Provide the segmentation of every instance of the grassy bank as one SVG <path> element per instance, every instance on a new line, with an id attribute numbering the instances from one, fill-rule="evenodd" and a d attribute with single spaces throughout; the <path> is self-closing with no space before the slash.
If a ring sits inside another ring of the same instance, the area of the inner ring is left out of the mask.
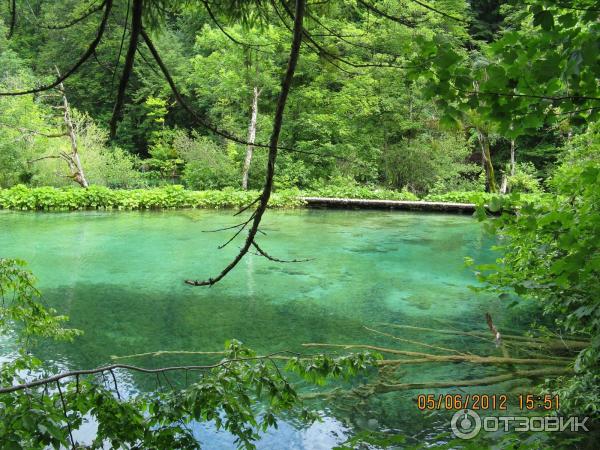
<path id="1" fill-rule="evenodd" d="M 194 208 L 232 208 L 244 206 L 253 201 L 259 195 L 259 191 L 244 191 L 231 189 L 196 191 L 185 190 L 182 186 L 168 186 L 159 188 L 127 190 L 93 186 L 88 189 L 43 187 L 33 188 L 19 185 L 8 189 L 0 189 L 0 209 L 25 210 L 55 210 L 60 211 L 98 209 L 119 210 L 140 210 Z M 273 193 L 269 205 L 273 208 L 291 208 L 300 207 L 305 204 L 299 197 L 323 197 L 398 200 L 418 200 L 446 202 L 476 203 L 489 198 L 489 194 L 478 192 L 455 192 L 438 195 L 431 195 L 420 199 L 410 192 L 360 187 L 343 188 L 337 187 L 328 187 L 316 190 L 304 191 L 295 189 L 279 190 Z"/>

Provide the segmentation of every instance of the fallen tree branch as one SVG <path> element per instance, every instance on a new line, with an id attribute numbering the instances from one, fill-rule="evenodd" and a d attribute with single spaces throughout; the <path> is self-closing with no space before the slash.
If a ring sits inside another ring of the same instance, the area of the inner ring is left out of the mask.
<path id="1" fill-rule="evenodd" d="M 306 400 L 311 399 L 327 397 L 332 397 L 340 395 L 347 396 L 356 396 L 364 398 L 376 394 L 380 394 L 399 391 L 461 387 L 483 386 L 496 384 L 516 379 L 534 379 L 549 376 L 558 376 L 572 373 L 572 369 L 562 368 L 557 368 L 553 369 L 525 370 L 515 371 L 505 374 L 474 379 L 468 380 L 444 381 L 439 381 L 412 383 L 400 383 L 396 384 L 388 383 L 375 383 L 362 385 L 349 391 L 345 391 L 340 388 L 336 388 L 327 392 L 323 392 L 307 394 L 302 395 L 301 398 Z"/>
<path id="2" fill-rule="evenodd" d="M 157 368 L 147 368 L 126 364 L 114 364 L 92 369 L 70 371 L 61 373 L 50 377 L 38 379 L 33 381 L 7 387 L 0 388 L 0 394 L 9 393 L 57 382 L 65 378 L 78 377 L 82 375 L 89 375 L 100 374 L 117 369 L 122 369 L 151 374 L 158 374 L 173 371 L 188 371 L 193 370 L 195 371 L 208 370 L 224 366 L 231 363 L 249 361 L 266 360 L 278 355 L 292 353 L 288 351 L 278 351 L 265 356 L 260 356 L 241 358 L 233 358 L 224 360 L 214 364 L 203 365 L 176 366 Z"/>
<path id="3" fill-rule="evenodd" d="M 589 346 L 589 342 L 571 339 L 549 339 L 534 337 L 511 335 L 502 335 L 502 338 L 507 341 L 517 341 L 525 343 L 521 345 L 534 344 L 537 346 L 544 346 L 551 348 L 583 349 Z M 441 334 L 460 335 L 478 338 L 485 338 L 488 340 L 489 333 L 474 331 L 471 332 L 458 330 L 432 329 L 434 328 L 419 327 L 408 325 L 385 323 L 380 324 L 396 328 L 408 329 L 417 331 L 432 332 Z"/>
<path id="4" fill-rule="evenodd" d="M 466 355 L 458 350 L 442 347 L 436 346 L 417 341 L 401 338 L 388 333 L 377 330 L 364 326 L 363 326 L 366 330 L 382 335 L 389 337 L 395 340 L 412 344 L 426 347 L 459 354 Z"/>
<path id="5" fill-rule="evenodd" d="M 306 262 L 314 260 L 314 258 L 310 259 L 301 259 L 285 260 L 273 257 L 267 253 L 266 253 L 253 239 L 252 244 L 257 251 L 259 255 L 264 257 L 272 261 L 282 263 L 293 263 Z"/>
<path id="6" fill-rule="evenodd" d="M 549 358 L 513 358 L 486 356 L 470 355 L 435 355 L 431 354 L 393 349 L 369 345 L 357 344 L 337 344 L 315 343 L 307 343 L 301 345 L 305 347 L 323 347 L 349 349 L 364 349 L 382 353 L 394 354 L 413 357 L 419 357 L 419 359 L 412 360 L 412 363 L 439 362 L 463 362 L 479 364 L 512 364 L 537 365 L 564 366 L 564 362 Z M 392 363 L 390 362 L 382 361 L 382 365 L 391 365 L 408 364 L 407 360 L 397 360 Z"/>
<path id="7" fill-rule="evenodd" d="M 550 375 L 554 376 L 558 376 L 572 373 L 573 370 L 568 368 L 548 368 L 536 370 L 520 370 L 501 375 L 487 377 L 469 380 L 446 381 L 434 382 L 410 383 L 392 384 L 384 383 L 377 385 L 375 391 L 378 393 L 383 393 L 403 390 L 420 389 L 445 388 L 452 387 L 465 387 L 491 385 L 519 378 L 542 378 Z"/>
<path id="8" fill-rule="evenodd" d="M 120 356 L 116 356 L 114 355 L 110 357 L 113 360 L 129 359 L 133 358 L 144 357 L 157 357 L 165 355 L 212 355 L 210 356 L 219 355 L 223 355 L 226 353 L 223 351 L 190 351 L 180 350 L 170 351 L 160 350 L 160 351 L 140 353 Z"/>

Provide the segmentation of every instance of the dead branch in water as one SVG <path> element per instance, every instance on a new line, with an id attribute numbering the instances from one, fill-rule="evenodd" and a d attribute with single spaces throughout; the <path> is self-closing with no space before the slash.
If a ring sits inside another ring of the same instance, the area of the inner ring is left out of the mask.
<path id="1" fill-rule="evenodd" d="M 417 341 L 401 338 L 388 333 L 387 333 L 374 329 L 364 326 L 365 329 L 372 332 L 389 337 L 395 340 L 412 344 L 426 347 L 463 355 L 466 354 L 457 350 L 443 347 L 436 346 L 429 344 Z"/>
<path id="2" fill-rule="evenodd" d="M 302 399 L 329 398 L 338 396 L 351 397 L 360 397 L 365 398 L 375 394 L 381 394 L 400 391 L 427 389 L 434 389 L 460 387 L 487 386 L 517 379 L 533 379 L 542 378 L 548 376 L 557 376 L 571 373 L 573 369 L 563 368 L 557 368 L 553 369 L 523 370 L 510 372 L 505 374 L 474 379 L 469 380 L 439 381 L 412 383 L 400 383 L 396 384 L 383 382 L 366 384 L 347 391 L 338 388 L 325 392 L 314 393 L 302 395 Z"/>
<path id="3" fill-rule="evenodd" d="M 561 349 L 580 350 L 589 346 L 589 342 L 574 339 L 574 338 L 561 339 L 551 338 L 546 339 L 544 338 L 503 334 L 502 339 L 506 341 L 518 341 L 519 345 L 535 347 L 545 347 L 549 349 Z M 399 324 L 381 323 L 380 325 L 403 329 L 425 332 L 430 332 L 439 334 L 458 335 L 467 336 L 477 338 L 484 338 L 488 340 L 489 333 L 474 331 L 466 331 L 456 330 L 438 329 Z"/>
<path id="4" fill-rule="evenodd" d="M 361 349 L 370 350 L 376 352 L 415 357 L 420 357 L 420 358 L 409 360 L 388 360 L 380 361 L 381 365 L 391 365 L 412 364 L 438 362 L 451 362 L 455 363 L 462 362 L 478 364 L 512 364 L 535 365 L 564 366 L 567 360 L 557 360 L 553 358 L 520 358 L 468 355 L 463 354 L 457 355 L 437 355 L 425 353 L 408 351 L 370 345 L 360 344 L 338 344 L 316 343 L 301 344 L 305 347 L 320 347 L 350 349 Z"/>

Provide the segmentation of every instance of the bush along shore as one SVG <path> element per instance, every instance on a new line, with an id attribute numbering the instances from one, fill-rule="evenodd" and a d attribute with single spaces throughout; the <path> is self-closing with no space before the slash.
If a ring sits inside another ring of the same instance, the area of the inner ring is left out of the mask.
<path id="1" fill-rule="evenodd" d="M 98 209 L 115 210 L 140 210 L 198 208 L 231 208 L 242 207 L 254 201 L 259 195 L 259 191 L 246 191 L 233 189 L 194 191 L 185 189 L 177 184 L 158 188 L 128 190 L 122 189 L 112 189 L 100 186 L 92 186 L 87 189 L 43 187 L 30 188 L 23 185 L 18 185 L 8 189 L 0 189 L 0 209 L 17 210 L 65 211 Z M 273 208 L 293 208 L 305 206 L 304 197 L 317 197 L 386 200 L 473 203 L 486 202 L 491 198 L 490 194 L 479 192 L 454 192 L 438 195 L 431 195 L 420 199 L 410 192 L 360 187 L 350 189 L 332 188 L 304 191 L 296 189 L 275 190 L 268 205 Z"/>

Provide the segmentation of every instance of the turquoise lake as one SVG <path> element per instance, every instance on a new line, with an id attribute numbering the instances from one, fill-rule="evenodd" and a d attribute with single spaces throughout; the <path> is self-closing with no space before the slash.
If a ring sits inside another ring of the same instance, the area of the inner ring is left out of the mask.
<path id="1" fill-rule="evenodd" d="M 34 351 L 61 368 L 90 368 L 111 362 L 111 355 L 127 355 L 161 350 L 220 351 L 226 339 L 236 338 L 260 353 L 287 350 L 307 353 L 313 350 L 302 347 L 302 343 L 367 344 L 417 351 L 432 351 L 415 344 L 398 342 L 389 337 L 366 330 L 366 326 L 408 339 L 485 355 L 499 354 L 490 339 L 473 340 L 453 335 L 422 334 L 393 328 L 389 324 L 449 329 L 487 331 L 484 315 L 489 311 L 500 330 L 526 330 L 530 317 L 522 311 L 506 308 L 507 300 L 469 289 L 477 280 L 463 262 L 465 255 L 485 263 L 498 256 L 489 249 L 493 242 L 470 216 L 378 211 L 268 210 L 258 240 L 267 252 L 282 259 L 311 258 L 310 262 L 287 264 L 271 262 L 257 255 L 248 255 L 229 276 L 212 288 L 185 286 L 183 279 L 204 279 L 217 274 L 239 249 L 241 238 L 222 250 L 216 248 L 231 236 L 231 232 L 210 233 L 204 232 L 237 223 L 231 211 L 194 210 L 147 212 L 0 213 L 0 256 L 27 260 L 47 303 L 71 318 L 70 325 L 85 332 L 72 344 L 45 344 Z M 329 449 L 339 445 L 358 432 L 366 430 L 406 435 L 407 442 L 419 442 L 449 431 L 449 414 L 419 412 L 414 399 L 420 391 L 407 391 L 375 396 L 359 407 L 316 401 L 311 405 L 323 413 L 324 421 L 306 427 L 284 417 L 278 430 L 270 430 L 257 445 L 263 449 Z M 462 364 L 430 364 L 402 369 L 399 375 L 403 382 L 458 380 L 498 374 L 500 369 Z M 205 424 L 196 428 L 205 449 L 231 449 L 232 437 Z M 154 377 L 118 372 L 122 388 L 132 393 L 156 388 Z M 134 363 L 149 367 L 177 363 L 196 363 L 205 359 L 197 357 L 165 356 L 136 358 Z M 507 384 L 473 390 L 477 392 L 501 392 L 515 386 Z M 459 389 L 421 391 L 457 393 Z M 304 392 L 317 391 L 316 387 L 303 385 Z M 10 352 L 10 343 L 5 341 L 2 353 Z M 364 376 L 352 381 L 356 384 L 367 381 Z"/>

